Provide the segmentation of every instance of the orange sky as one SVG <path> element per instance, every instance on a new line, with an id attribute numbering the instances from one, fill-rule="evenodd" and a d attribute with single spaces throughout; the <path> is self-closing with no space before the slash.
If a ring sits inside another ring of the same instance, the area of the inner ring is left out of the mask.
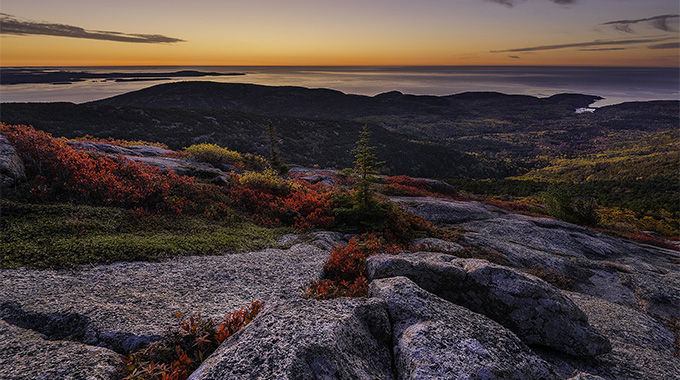
<path id="1" fill-rule="evenodd" d="M 0 6 L 2 21 L 0 45 L 0 66 L 178 65 L 581 65 L 604 66 L 678 66 L 680 59 L 678 44 L 678 0 L 455 0 L 347 0 L 343 1 L 311 0 L 263 0 L 247 2 L 207 0 L 184 1 L 120 0 L 113 2 L 89 0 L 3 0 Z"/>

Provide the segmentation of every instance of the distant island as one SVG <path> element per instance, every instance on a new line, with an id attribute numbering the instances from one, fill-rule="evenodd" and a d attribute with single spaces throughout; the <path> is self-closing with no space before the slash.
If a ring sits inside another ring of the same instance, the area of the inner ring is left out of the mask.
<path id="1" fill-rule="evenodd" d="M 79 82 L 92 79 L 114 80 L 118 82 L 123 81 L 136 81 L 169 80 L 170 78 L 185 77 L 193 77 L 191 78 L 214 76 L 230 76 L 245 75 L 245 73 L 229 73 L 203 72 L 192 70 L 186 70 L 173 72 L 153 73 L 93 73 L 82 71 L 78 72 L 72 71 L 53 71 L 49 69 L 42 69 L 11 68 L 0 71 L 0 84 L 25 84 L 29 83 L 34 84 L 42 83 L 61 84 L 70 84 L 74 82 Z"/>

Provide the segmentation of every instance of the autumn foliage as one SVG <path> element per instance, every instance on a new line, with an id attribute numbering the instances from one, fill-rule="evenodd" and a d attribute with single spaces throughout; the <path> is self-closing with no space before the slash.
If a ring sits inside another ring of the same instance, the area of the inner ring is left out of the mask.
<path id="1" fill-rule="evenodd" d="M 365 261 L 369 256 L 380 253 L 396 254 L 404 250 L 404 247 L 393 243 L 388 243 L 380 233 L 367 233 L 358 238 L 352 238 L 347 246 L 335 246 L 324 266 L 324 279 L 311 281 L 305 291 L 305 297 L 319 299 L 327 299 L 341 297 L 359 297 L 366 296 L 368 288 L 368 282 L 366 278 L 366 272 Z"/>
<path id="2" fill-rule="evenodd" d="M 181 213 L 193 207 L 198 199 L 210 196 L 197 186 L 192 178 L 182 177 L 171 171 L 164 173 L 156 168 L 122 158 L 111 158 L 94 152 L 74 150 L 64 141 L 53 138 L 50 134 L 22 125 L 10 125 L 2 124 L 0 128 L 17 150 L 23 160 L 30 178 L 28 185 L 31 196 L 39 201 L 68 201 L 99 205 L 107 205 L 172 213 Z"/>
<path id="3" fill-rule="evenodd" d="M 266 170 L 261 173 L 253 172 L 236 176 L 229 190 L 231 205 L 249 215 L 260 224 L 268 226 L 292 225 L 302 230 L 317 227 L 327 228 L 333 225 L 334 219 L 332 212 L 332 190 L 322 185 L 311 185 L 299 180 L 290 180 L 279 178 L 274 171 Z"/>
<path id="4" fill-rule="evenodd" d="M 125 371 L 129 374 L 124 380 L 185 380 L 221 344 L 225 340 L 250 322 L 264 308 L 264 303 L 256 301 L 250 305 L 228 314 L 224 322 L 218 325 L 210 319 L 203 319 L 200 313 L 195 317 L 186 318 L 184 314 L 179 312 L 175 314 L 180 327 L 174 330 L 163 339 L 123 357 L 125 364 Z"/>

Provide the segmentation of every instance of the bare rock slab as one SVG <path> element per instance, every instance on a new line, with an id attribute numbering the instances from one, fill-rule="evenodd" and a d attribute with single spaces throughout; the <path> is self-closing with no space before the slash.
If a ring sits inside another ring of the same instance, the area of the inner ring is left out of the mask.
<path id="1" fill-rule="evenodd" d="M 264 311 L 238 333 L 220 346 L 189 379 L 194 380 L 251 379 L 303 380 L 310 379 L 324 379 L 351 380 L 374 379 L 386 380 L 393 379 L 390 349 L 391 327 L 385 302 L 375 299 L 341 299 L 321 301 L 299 299 L 273 305 L 266 306 Z"/>
<path id="2" fill-rule="evenodd" d="M 393 326 L 395 369 L 398 379 L 462 379 L 478 380 L 561 379 L 549 364 L 536 355 L 511 332 L 492 320 L 459 306 L 455 305 L 424 290 L 406 277 L 393 277 L 373 281 L 370 286 L 369 295 L 385 300 Z"/>
<path id="3" fill-rule="evenodd" d="M 199 313 L 214 320 L 223 320 L 229 312 L 257 300 L 267 303 L 300 298 L 302 286 L 320 277 L 324 261 L 328 256 L 328 252 L 306 244 L 299 244 L 285 250 L 271 249 L 255 252 L 227 254 L 219 256 L 181 257 L 161 262 L 134 262 L 84 267 L 77 270 L 0 269 L 0 318 L 19 327 L 37 330 L 54 340 L 75 337 L 84 343 L 104 346 L 120 352 L 126 352 L 165 333 L 170 328 L 177 325 L 173 313 L 180 310 L 190 316 Z"/>
<path id="4" fill-rule="evenodd" d="M 54 379 L 93 380 L 112 380 L 120 378 L 118 371 L 122 368 L 123 362 L 118 354 L 105 348 L 89 346 L 78 342 L 60 340 L 56 341 L 46 340 L 39 334 L 31 330 L 22 329 L 0 320 L 0 377 L 4 380 L 50 380 Z"/>
<path id="5" fill-rule="evenodd" d="M 475 259 L 459 259 L 449 255 L 430 253 L 415 253 L 399 255 L 379 255 L 371 257 L 367 260 L 367 269 L 370 280 L 398 276 L 407 277 L 423 288 L 449 301 L 485 315 L 516 333 L 526 344 L 546 346 L 575 356 L 592 356 L 611 351 L 611 347 L 607 338 L 593 330 L 588 324 L 587 315 L 557 289 L 540 279 L 506 267 Z"/>

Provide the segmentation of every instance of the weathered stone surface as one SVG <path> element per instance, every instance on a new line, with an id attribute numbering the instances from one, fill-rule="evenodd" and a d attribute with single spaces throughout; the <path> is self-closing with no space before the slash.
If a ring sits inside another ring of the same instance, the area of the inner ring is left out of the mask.
<path id="1" fill-rule="evenodd" d="M 674 338 L 673 334 L 662 324 L 646 313 L 587 295 L 570 292 L 565 292 L 587 315 L 592 326 L 610 339 L 613 351 L 599 356 L 593 360 L 582 360 L 553 352 L 539 351 L 540 355 L 554 366 L 560 375 L 567 377 L 575 371 L 584 371 L 592 375 L 596 375 L 606 380 L 625 380 L 648 379 L 656 380 L 677 379 L 680 372 L 680 359 L 671 355 Z"/>
<path id="2" fill-rule="evenodd" d="M 117 372 L 123 364 L 119 354 L 106 348 L 90 346 L 78 342 L 58 340 L 54 341 L 46 340 L 34 331 L 19 328 L 0 320 L 0 377 L 4 380 L 35 380 L 74 379 L 111 380 L 120 378 Z"/>
<path id="3" fill-rule="evenodd" d="M 172 153 L 174 151 L 154 146 L 142 145 L 130 145 L 125 147 L 136 153 L 142 156 L 160 156 L 167 155 Z"/>
<path id="4" fill-rule="evenodd" d="M 449 242 L 441 239 L 433 238 L 420 238 L 413 240 L 412 245 L 420 250 L 424 251 L 433 252 L 431 251 L 449 253 L 465 249 L 461 245 L 453 242 Z"/>
<path id="5" fill-rule="evenodd" d="M 124 352 L 144 341 L 165 333 L 167 329 L 177 325 L 172 313 L 180 311 L 193 316 L 198 312 L 215 320 L 222 320 L 230 312 L 256 300 L 268 302 L 300 298 L 302 286 L 320 277 L 324 261 L 328 256 L 328 252 L 309 245 L 299 244 L 286 250 L 270 249 L 257 252 L 228 254 L 221 256 L 183 257 L 158 263 L 146 262 L 119 263 L 71 270 L 0 269 L 0 318 L 14 324 L 26 323 L 25 327 L 32 328 L 59 340 L 72 335 L 84 343 L 109 347 Z"/>
<path id="6" fill-rule="evenodd" d="M 228 177 L 227 173 L 224 172 L 207 163 L 192 159 L 183 159 L 167 157 L 154 157 L 132 156 L 123 156 L 132 161 L 145 163 L 145 164 L 156 167 L 164 171 L 173 170 L 176 174 L 184 176 L 192 176 L 205 179 L 212 179 L 218 177 Z"/>
<path id="7" fill-rule="evenodd" d="M 431 191 L 437 192 L 441 194 L 450 195 L 455 195 L 456 193 L 455 187 L 447 183 L 437 180 L 426 178 L 414 178 L 415 180 L 424 181 L 428 186 Z"/>
<path id="8" fill-rule="evenodd" d="M 373 281 L 370 286 L 369 295 L 385 300 L 393 326 L 393 333 L 395 369 L 398 379 L 501 379 L 505 380 L 518 379 L 561 379 L 548 364 L 536 355 L 512 333 L 492 320 L 461 307 L 448 302 L 420 288 L 410 280 L 404 277 L 393 277 Z"/>
<path id="9" fill-rule="evenodd" d="M 369 257 L 366 261 L 367 275 L 369 280 L 401 276 L 405 276 L 427 291 L 440 295 L 451 289 L 462 288 L 466 276 L 466 272 L 461 261 L 454 256 L 439 253 L 420 252 L 413 254 L 385 255 L 376 255 Z"/>
<path id="10" fill-rule="evenodd" d="M 81 150 L 93 151 L 103 153 L 115 155 L 138 156 L 142 156 L 141 153 L 136 152 L 132 149 L 118 145 L 97 142 L 83 141 L 67 141 L 67 144 L 74 148 L 74 149 Z"/>
<path id="11" fill-rule="evenodd" d="M 0 188 L 5 188 L 14 186 L 19 181 L 24 180 L 26 176 L 23 162 L 17 153 L 14 147 L 12 146 L 4 135 L 0 134 Z"/>
<path id="12" fill-rule="evenodd" d="M 294 379 L 345 379 L 349 380 L 370 379 L 388 380 L 393 379 L 390 349 L 391 329 L 385 302 L 375 299 L 352 299 L 342 298 L 329 301 L 295 300 L 280 304 L 267 306 L 263 312 L 241 331 L 222 345 L 189 379 L 194 380 L 245 379 L 275 379 L 279 380 Z"/>
<path id="13" fill-rule="evenodd" d="M 452 224 L 475 220 L 485 220 L 493 218 L 494 214 L 490 211 L 490 207 L 477 202 L 463 202 L 444 199 L 425 197 L 390 197 L 391 201 L 405 207 L 408 211 L 420 216 L 428 221 L 445 224 Z"/>
<path id="14" fill-rule="evenodd" d="M 567 380 L 606 380 L 598 376 L 593 375 L 583 372 L 579 371 L 575 371 L 572 375 L 574 376 Z"/>
<path id="15" fill-rule="evenodd" d="M 326 175 L 317 174 L 313 175 L 302 176 L 299 178 L 313 184 L 321 183 L 328 186 L 333 186 L 335 185 L 335 181 L 332 176 Z"/>
<path id="16" fill-rule="evenodd" d="M 344 235 L 338 232 L 326 231 L 320 231 L 318 232 L 314 232 L 310 234 L 312 240 L 311 244 L 325 250 L 331 250 L 335 246 L 344 246 L 348 244 L 348 240 L 345 240 Z"/>
<path id="17" fill-rule="evenodd" d="M 574 282 L 574 290 L 630 307 L 640 307 L 667 320 L 680 317 L 680 252 L 637 243 L 605 234 L 586 228 L 552 219 L 522 215 L 479 203 L 430 198 L 415 198 L 397 197 L 391 199 L 428 220 L 453 225 L 465 231 L 464 238 L 466 242 L 497 251 L 506 257 L 510 266 L 518 268 L 538 268 L 556 271 Z"/>
<path id="18" fill-rule="evenodd" d="M 367 261 L 367 271 L 370 279 L 398 276 L 406 276 L 425 289 L 455 303 L 487 316 L 513 331 L 527 344 L 547 346 L 572 355 L 591 356 L 608 352 L 611 348 L 607 339 L 590 328 L 585 314 L 569 299 L 563 295 L 555 288 L 538 278 L 482 260 L 470 259 L 458 259 L 450 255 L 426 253 L 416 253 L 403 255 L 379 255 L 370 257 Z"/>
<path id="19" fill-rule="evenodd" d="M 69 145 L 76 149 L 83 150 L 90 150 L 102 153 L 117 155 L 150 157 L 167 155 L 174 151 L 154 146 L 140 145 L 133 145 L 123 146 L 98 142 L 80 141 L 66 141 Z"/>

